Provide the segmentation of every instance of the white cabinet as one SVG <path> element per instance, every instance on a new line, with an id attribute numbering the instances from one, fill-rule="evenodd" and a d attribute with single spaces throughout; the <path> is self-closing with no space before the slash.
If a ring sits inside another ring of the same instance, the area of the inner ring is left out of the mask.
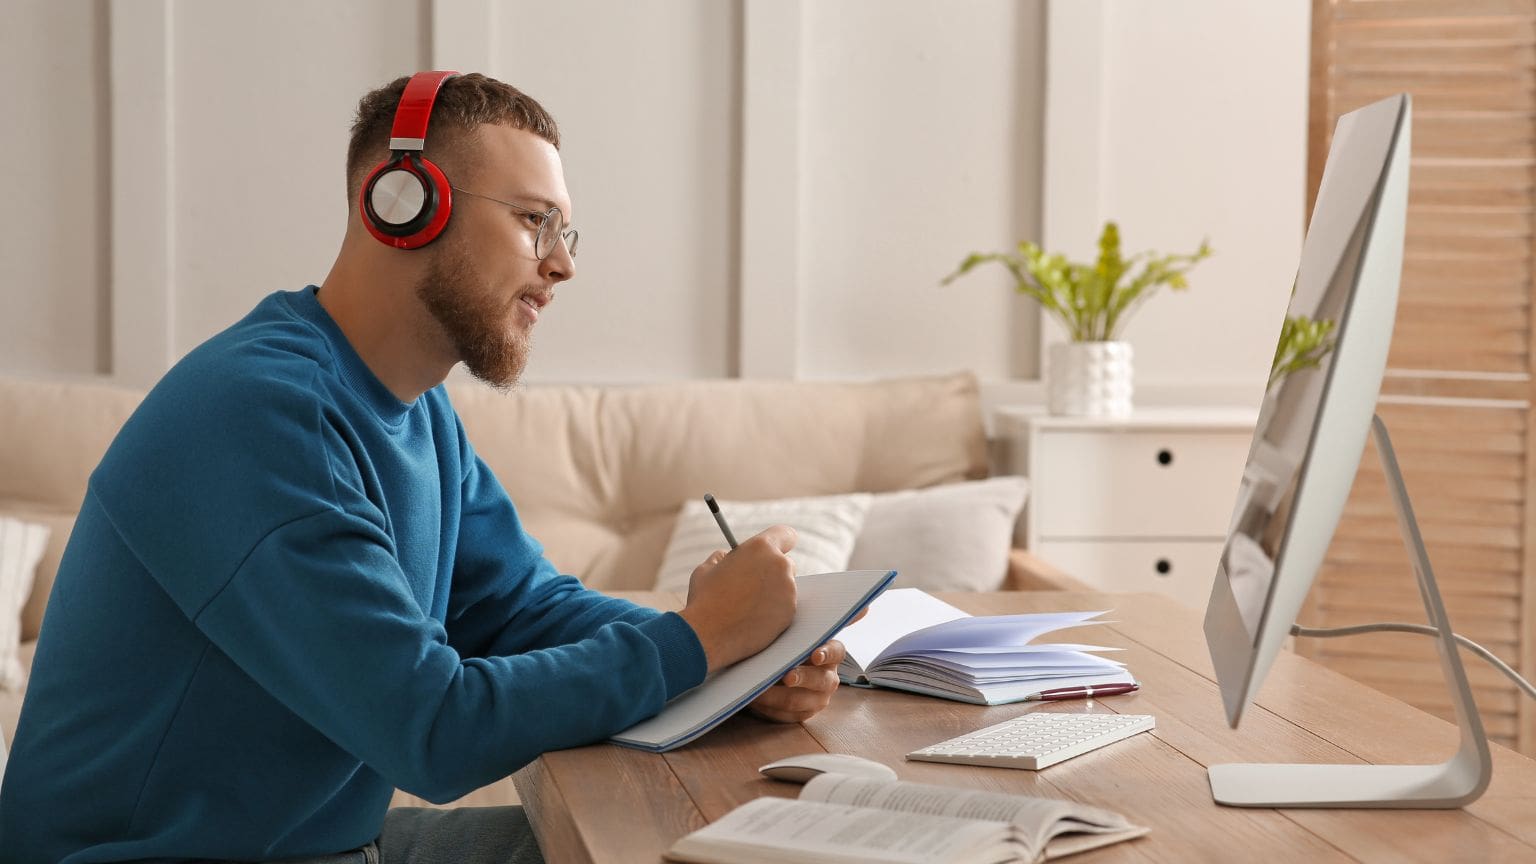
<path id="1" fill-rule="evenodd" d="M 1029 408 L 1001 408 L 996 417 L 1003 469 L 1030 477 L 1031 488 L 1018 539 L 1038 556 L 1091 586 L 1110 591 L 1160 591 L 1195 609 L 1206 606 L 1257 416 L 1256 412 L 1224 409 L 1163 409 L 1140 411 L 1127 418 L 1056 417 Z"/>

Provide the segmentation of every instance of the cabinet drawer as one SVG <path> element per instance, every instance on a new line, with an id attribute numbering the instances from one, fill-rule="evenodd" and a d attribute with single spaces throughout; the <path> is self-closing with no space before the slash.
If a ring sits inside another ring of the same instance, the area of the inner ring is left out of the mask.
<path id="1" fill-rule="evenodd" d="M 1135 537 L 1216 537 L 1225 536 L 1251 438 L 1250 434 L 1144 431 L 1043 431 L 1035 439 L 1032 504 L 1038 506 L 1034 521 L 1036 539 Z"/>
<path id="2" fill-rule="evenodd" d="M 1043 560 L 1096 589 L 1118 592 L 1156 591 L 1192 608 L 1205 609 L 1223 546 L 1223 540 L 1204 541 L 1137 541 L 1107 542 L 1067 541 L 1042 542 L 1034 552 Z"/>

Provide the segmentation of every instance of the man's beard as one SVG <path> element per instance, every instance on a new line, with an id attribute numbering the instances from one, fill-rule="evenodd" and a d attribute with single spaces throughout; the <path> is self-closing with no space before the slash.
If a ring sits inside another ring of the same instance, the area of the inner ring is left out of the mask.
<path id="1" fill-rule="evenodd" d="M 530 340 L 523 332 L 509 327 L 507 298 L 499 297 L 469 266 L 467 256 L 453 253 L 458 250 L 443 249 L 416 286 L 416 293 L 451 342 L 456 354 L 476 378 L 502 390 L 509 389 L 516 384 L 525 368 L 530 350 Z"/>

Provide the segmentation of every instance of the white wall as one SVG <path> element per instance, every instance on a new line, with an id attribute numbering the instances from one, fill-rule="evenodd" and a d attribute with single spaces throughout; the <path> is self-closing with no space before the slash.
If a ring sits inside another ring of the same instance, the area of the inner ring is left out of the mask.
<path id="1" fill-rule="evenodd" d="M 724 377 L 734 374 L 734 289 L 737 249 L 740 3 L 715 0 L 615 3 L 604 0 L 563 0 L 557 3 L 503 0 L 488 5 L 495 35 L 490 42 L 490 73 L 529 92 L 554 114 L 562 132 L 562 155 L 582 245 L 575 279 L 557 289 L 557 299 L 538 327 L 528 380 L 600 381 Z"/>
<path id="2" fill-rule="evenodd" d="M 1134 346 L 1138 390 L 1210 390 L 1241 404 L 1258 407 L 1296 269 L 1304 227 L 1306 135 L 1310 10 L 1306 0 L 1237 4 L 1222 0 L 1161 0 L 1157 4 L 1112 0 L 1053 1 L 1050 8 L 1052 45 L 1073 45 L 1076 53 L 1053 60 L 1045 167 L 1048 176 L 1044 231 L 1048 244 L 1091 260 L 1100 226 L 1109 217 L 1118 220 L 1125 251 L 1192 252 L 1206 236 L 1216 253 L 1192 272 L 1188 293 L 1163 292 L 1142 308 L 1123 334 Z M 1044 343 L 1064 337 L 1050 326 Z"/>
<path id="3" fill-rule="evenodd" d="M 970 368 L 989 378 L 1034 377 L 1035 308 L 1014 299 L 1001 273 L 977 273 L 946 288 L 938 284 L 970 250 L 1008 249 L 1021 237 L 1038 237 L 1043 83 L 1043 3 L 999 0 L 953 4 L 916 0 L 859 0 L 806 6 L 803 109 L 805 188 L 802 210 L 804 273 L 801 289 L 800 370 L 803 376 L 838 378 Z"/>
<path id="4" fill-rule="evenodd" d="M 541 326 L 529 380 L 611 381 L 763 374 L 802 377 L 863 377 L 974 368 L 991 378 L 1032 372 L 1033 330 L 1014 327 L 1007 294 L 980 284 L 950 290 L 962 299 L 941 305 L 936 283 L 980 236 L 1001 243 L 1037 227 L 1038 201 L 1041 4 L 996 0 L 969 4 L 964 15 L 925 0 L 822 3 L 698 0 L 620 4 L 589 0 L 551 4 L 504 0 L 486 4 L 483 28 L 468 28 L 448 50 L 486 51 L 491 72 L 520 84 L 548 105 L 562 125 L 565 163 L 584 243 L 577 279 L 557 292 L 558 302 Z M 796 191 L 788 200 L 769 201 L 773 188 L 741 186 L 749 170 Z M 743 339 L 767 342 L 770 357 L 757 366 L 743 360 Z M 793 228 L 782 242 L 742 232 L 751 224 L 773 231 L 775 219 Z M 748 47 L 785 60 L 772 70 L 745 62 Z M 958 326 L 933 328 L 939 310 Z M 771 320 L 782 304 L 792 310 L 786 321 Z M 785 113 L 774 100 L 797 96 Z M 956 214 L 935 225 L 933 211 Z"/>
<path id="5" fill-rule="evenodd" d="M 20 157 L 0 171 L 40 209 L 0 213 L 0 371 L 108 373 L 141 383 L 269 293 L 323 278 L 342 230 L 344 142 L 358 96 L 397 74 L 430 66 L 485 70 L 529 90 L 556 114 L 583 247 L 577 275 L 542 322 L 529 380 L 606 382 L 728 376 L 858 377 L 973 369 L 988 381 L 1034 380 L 1041 349 L 1034 306 L 1012 294 L 1002 272 L 980 272 L 946 289 L 936 284 L 966 253 L 1036 236 L 1076 252 L 1108 214 L 1119 218 L 1132 248 L 1186 249 L 1209 233 L 1219 256 L 1201 267 L 1190 295 L 1159 299 L 1132 326 L 1142 392 L 1191 384 L 1238 392 L 1267 360 L 1300 240 L 1305 121 L 1307 5 L 1125 0 L 977 0 L 961 4 L 908 0 L 647 0 L 618 4 L 587 0 L 333 0 L 325 2 L 5 0 L 0 64 L 25 86 L 4 89 L 0 117 L 21 118 Z"/>
<path id="6" fill-rule="evenodd" d="M 87 0 L 5 0 L 0 17 L 0 78 L 0 132 L 7 150 L 0 176 L 8 204 L 0 212 L 0 370 L 33 373 L 95 374 L 109 371 L 107 283 L 107 113 L 106 24 L 101 5 Z"/>
<path id="7" fill-rule="evenodd" d="M 173 218 L 173 350 L 177 358 L 248 312 L 263 297 L 276 290 L 293 290 L 324 279 L 342 238 L 346 219 L 345 157 L 350 123 L 360 94 L 426 63 L 419 0 L 353 0 L 317 3 L 306 0 L 264 0 L 260 3 L 182 2 L 172 4 Z"/>

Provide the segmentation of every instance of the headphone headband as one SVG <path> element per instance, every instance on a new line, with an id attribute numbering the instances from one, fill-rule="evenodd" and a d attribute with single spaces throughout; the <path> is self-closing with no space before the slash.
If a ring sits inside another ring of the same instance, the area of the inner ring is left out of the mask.
<path id="1" fill-rule="evenodd" d="M 391 132 L 390 149 L 394 151 L 419 151 L 423 149 L 431 112 L 436 96 L 444 82 L 459 73 L 455 71 L 433 71 L 418 73 L 412 76 L 405 87 L 396 111 Z"/>

